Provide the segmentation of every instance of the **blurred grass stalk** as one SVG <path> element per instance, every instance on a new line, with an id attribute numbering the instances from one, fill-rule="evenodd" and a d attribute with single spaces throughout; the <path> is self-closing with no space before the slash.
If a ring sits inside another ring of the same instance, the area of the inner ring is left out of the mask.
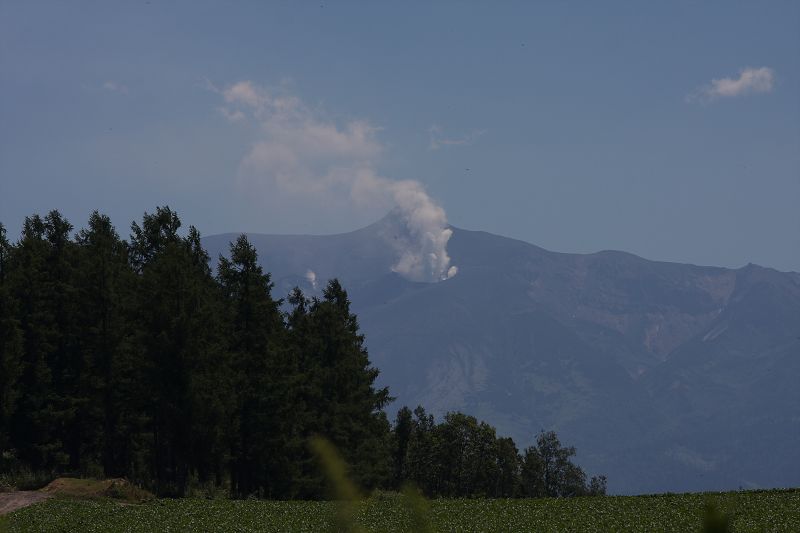
<path id="1" fill-rule="evenodd" d="M 334 531 L 354 533 L 366 531 L 356 522 L 356 515 L 364 499 L 360 491 L 347 474 L 348 466 L 336 449 L 330 442 L 322 437 L 316 436 L 310 440 L 310 447 L 320 463 L 330 484 L 333 496 L 337 502 L 334 526 Z M 412 531 L 419 533 L 434 533 L 430 517 L 430 508 L 427 500 L 414 485 L 406 484 L 402 491 L 402 503 L 409 513 L 411 521 Z"/>
<path id="2" fill-rule="evenodd" d="M 316 436 L 310 440 L 310 447 L 320 463 L 328 479 L 334 497 L 337 502 L 334 526 L 334 531 L 341 532 L 359 533 L 365 530 L 358 525 L 355 518 L 360 504 L 363 498 L 355 485 L 350 479 L 347 474 L 348 467 L 335 448 L 330 442 L 322 437 Z"/>
<path id="3" fill-rule="evenodd" d="M 721 512 L 711 500 L 707 500 L 704 507 L 703 530 L 704 533 L 729 533 L 732 531 L 731 527 L 732 521 L 730 516 Z"/>
<path id="4" fill-rule="evenodd" d="M 430 507 L 427 500 L 416 487 L 410 484 L 406 484 L 403 489 L 402 493 L 403 497 L 403 502 L 409 512 L 411 517 L 412 531 L 419 533 L 434 533 L 430 513 Z"/>

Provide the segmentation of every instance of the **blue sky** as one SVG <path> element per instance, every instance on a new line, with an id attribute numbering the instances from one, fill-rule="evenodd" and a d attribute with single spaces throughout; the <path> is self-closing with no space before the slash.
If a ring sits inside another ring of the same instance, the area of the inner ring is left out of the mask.
<path id="1" fill-rule="evenodd" d="M 0 2 L 0 219 L 16 238 L 25 215 L 58 208 L 79 228 L 94 208 L 108 213 L 126 237 L 130 222 L 159 205 L 170 205 L 205 234 L 235 231 L 274 233 L 328 233 L 355 229 L 377 219 L 397 200 L 395 183 L 418 184 L 444 209 L 451 224 L 519 238 L 553 250 L 575 252 L 621 249 L 654 259 L 738 267 L 750 262 L 800 272 L 800 6 L 798 2 L 653 2 L 387 3 L 347 2 L 217 3 L 148 1 L 136 2 Z"/>

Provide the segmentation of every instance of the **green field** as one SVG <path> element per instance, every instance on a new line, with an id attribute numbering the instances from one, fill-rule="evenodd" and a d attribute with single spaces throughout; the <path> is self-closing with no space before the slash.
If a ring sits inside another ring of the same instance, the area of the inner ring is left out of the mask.
<path id="1" fill-rule="evenodd" d="M 709 501 L 732 518 L 732 531 L 800 531 L 800 490 L 753 491 L 716 494 L 697 494 L 621 497 L 590 497 L 570 499 L 510 500 L 437 500 L 430 502 L 430 521 L 435 531 L 629 531 L 669 531 L 682 532 L 699 531 L 705 514 L 705 506 Z M 264 531 L 303 531 L 314 532 L 331 530 L 337 504 L 329 502 L 291 502 L 182 499 L 172 500 L 156 500 L 140 505 L 123 505 L 107 500 L 54 499 L 12 513 L 5 518 L 8 530 L 14 532 L 85 532 L 214 531 L 237 532 Z M 356 521 L 365 531 L 412 531 L 420 528 L 413 526 L 412 517 L 400 496 L 368 500 L 357 505 Z"/>

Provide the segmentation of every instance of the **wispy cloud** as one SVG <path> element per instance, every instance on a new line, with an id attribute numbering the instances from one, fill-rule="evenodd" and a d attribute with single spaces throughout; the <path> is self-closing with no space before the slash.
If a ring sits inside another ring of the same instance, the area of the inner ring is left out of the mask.
<path id="1" fill-rule="evenodd" d="M 368 203 L 375 200 L 372 189 L 376 178 L 374 167 L 383 149 L 375 134 L 379 129 L 362 120 L 352 120 L 339 125 L 326 118 L 323 113 L 310 108 L 297 97 L 289 93 L 272 91 L 248 81 L 241 81 L 225 87 L 219 91 L 225 104 L 218 109 L 225 117 L 234 122 L 250 119 L 260 125 L 261 137 L 255 140 L 242 162 L 241 174 L 246 179 L 273 186 L 283 191 L 305 196 L 318 195 L 325 197 L 334 189 L 348 190 L 354 201 Z"/>
<path id="2" fill-rule="evenodd" d="M 701 87 L 686 97 L 687 102 L 708 102 L 723 98 L 736 97 L 749 94 L 771 92 L 773 88 L 775 75 L 773 69 L 768 67 L 752 68 L 748 67 L 740 70 L 738 77 L 734 78 L 729 77 L 717 79 L 712 79 L 710 83 Z"/>
<path id="3" fill-rule="evenodd" d="M 235 109 L 233 110 L 223 106 L 218 108 L 218 111 L 228 120 L 232 122 L 238 122 L 246 120 L 246 114 L 240 110 Z"/>
<path id="4" fill-rule="evenodd" d="M 364 120 L 334 121 L 323 110 L 309 107 L 298 97 L 283 89 L 268 89 L 249 81 L 240 81 L 219 89 L 209 82 L 206 88 L 220 95 L 223 102 L 220 113 L 233 122 L 247 120 L 258 124 L 258 134 L 240 163 L 239 183 L 251 196 L 262 197 L 268 201 L 297 206 L 297 214 L 307 209 L 324 209 L 336 204 L 349 209 L 397 208 L 404 231 L 394 234 L 391 242 L 398 252 L 395 271 L 411 279 L 421 281 L 436 281 L 456 275 L 456 268 L 452 266 L 445 247 L 453 231 L 448 228 L 445 212 L 426 192 L 421 183 L 413 180 L 394 180 L 379 174 L 377 166 L 385 147 L 376 136 L 381 129 Z"/>
<path id="5" fill-rule="evenodd" d="M 428 131 L 430 140 L 429 145 L 429 150 L 437 150 L 442 147 L 455 146 L 466 146 L 471 145 L 482 135 L 487 131 L 485 130 L 474 130 L 467 134 L 457 137 L 445 137 L 442 128 L 437 125 L 431 125 Z"/>
<path id="6" fill-rule="evenodd" d="M 127 87 L 123 84 L 112 80 L 107 80 L 102 84 L 101 88 L 106 91 L 115 92 L 127 95 L 129 91 Z"/>

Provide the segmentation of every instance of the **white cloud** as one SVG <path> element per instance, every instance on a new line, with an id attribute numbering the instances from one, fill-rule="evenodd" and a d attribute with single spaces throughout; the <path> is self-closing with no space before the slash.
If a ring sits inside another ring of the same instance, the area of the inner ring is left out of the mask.
<path id="1" fill-rule="evenodd" d="M 474 130 L 467 134 L 460 137 L 451 138 L 447 138 L 443 136 L 442 128 L 437 125 L 432 125 L 429 129 L 429 136 L 430 140 L 429 147 L 430 150 L 437 150 L 443 146 L 465 146 L 472 145 L 479 137 L 485 133 L 485 130 Z"/>
<path id="2" fill-rule="evenodd" d="M 238 122 L 246 120 L 246 115 L 240 110 L 230 110 L 225 107 L 219 107 L 218 110 L 225 118 L 232 122 Z"/>
<path id="3" fill-rule="evenodd" d="M 101 87 L 104 90 L 112 92 L 117 92 L 123 94 L 128 94 L 128 89 L 125 85 L 118 82 L 112 80 L 108 80 L 103 83 Z"/>
<path id="4" fill-rule="evenodd" d="M 258 109 L 262 108 L 268 101 L 268 95 L 258 88 L 250 81 L 243 81 L 235 84 L 224 89 L 222 93 L 226 102 L 231 103 L 237 103 Z"/>
<path id="5" fill-rule="evenodd" d="M 246 112 L 260 124 L 261 136 L 252 145 L 242 162 L 240 175 L 243 179 L 275 185 L 282 190 L 308 198 L 310 196 L 327 197 L 332 192 L 349 192 L 354 200 L 364 202 L 375 201 L 376 191 L 383 190 L 374 183 L 380 181 L 373 167 L 383 149 L 376 137 L 377 128 L 364 121 L 354 120 L 338 125 L 318 115 L 297 98 L 290 95 L 274 95 L 248 82 L 240 82 L 223 90 L 223 97 L 232 107 L 224 108 L 227 116 L 237 116 Z"/>
<path id="6" fill-rule="evenodd" d="M 687 96 L 687 101 L 711 101 L 725 97 L 735 97 L 755 93 L 762 93 L 771 92 L 774 85 L 774 70 L 768 67 L 748 68 L 741 69 L 737 78 L 726 78 L 714 79 L 707 85 L 700 88 L 695 92 Z"/>
<path id="7" fill-rule="evenodd" d="M 240 163 L 239 184 L 252 194 L 260 194 L 272 199 L 280 195 L 281 201 L 299 205 L 298 213 L 307 208 L 339 206 L 343 209 L 366 208 L 387 210 L 395 206 L 402 225 L 401 237 L 391 239 L 399 256 L 393 270 L 410 279 L 421 281 L 436 281 L 454 276 L 457 270 L 451 266 L 446 246 L 452 232 L 448 229 L 445 211 L 430 198 L 421 183 L 411 180 L 394 180 L 380 175 L 376 168 L 384 149 L 377 136 L 380 129 L 364 120 L 333 121 L 321 110 L 310 108 L 299 98 L 283 90 L 272 91 L 248 81 L 239 81 L 220 90 L 209 84 L 222 98 L 225 105 L 218 110 L 230 121 L 237 122 L 250 118 L 259 125 L 259 133 Z"/>

